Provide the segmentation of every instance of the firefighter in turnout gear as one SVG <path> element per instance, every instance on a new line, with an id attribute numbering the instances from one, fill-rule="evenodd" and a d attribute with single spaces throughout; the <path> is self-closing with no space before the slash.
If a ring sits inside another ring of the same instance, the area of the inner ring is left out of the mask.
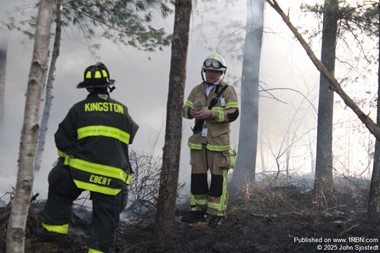
<path id="1" fill-rule="evenodd" d="M 109 71 L 104 64 L 98 63 L 85 69 L 84 74 L 84 81 L 78 84 L 76 88 L 86 88 L 89 92 L 88 97 L 74 105 L 60 124 L 55 134 L 55 142 L 58 149 L 59 158 L 57 163 L 48 175 L 49 188 L 48 197 L 45 208 L 42 228 L 36 235 L 43 240 L 67 243 L 68 239 L 69 224 L 71 219 L 73 201 L 77 199 L 83 191 L 89 190 L 93 208 L 91 226 L 88 244 L 88 253 L 103 253 L 115 252 L 115 234 L 119 224 L 119 215 L 125 207 L 127 198 L 127 187 L 130 182 L 132 170 L 129 161 L 128 146 L 133 142 L 138 126 L 129 115 L 127 107 L 119 102 L 110 98 L 110 94 L 114 89 L 114 80 L 110 79 Z"/>
<path id="2" fill-rule="evenodd" d="M 228 170 L 234 166 L 236 153 L 230 148 L 230 123 L 236 120 L 239 115 L 238 101 L 236 93 L 233 87 L 226 84 L 223 79 L 227 69 L 225 62 L 222 56 L 216 53 L 207 57 L 203 62 L 201 74 L 203 82 L 192 89 L 185 103 L 183 110 L 183 117 L 187 119 L 195 119 L 195 125 L 193 129 L 193 135 L 189 138 L 188 143 L 191 155 L 191 189 L 189 201 L 191 209 L 189 215 L 182 218 L 182 221 L 190 223 L 206 221 L 209 226 L 213 226 L 220 225 L 223 220 L 226 216 L 227 200 L 227 178 Z M 211 176 L 211 181 L 208 186 L 208 170 L 210 170 Z"/>

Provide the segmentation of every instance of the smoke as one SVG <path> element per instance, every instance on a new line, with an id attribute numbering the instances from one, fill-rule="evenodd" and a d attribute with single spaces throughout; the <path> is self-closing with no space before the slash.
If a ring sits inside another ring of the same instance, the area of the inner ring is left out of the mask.
<path id="1" fill-rule="evenodd" d="M 76 28 L 70 27 L 64 30 L 61 52 L 58 60 L 53 92 L 54 96 L 42 166 L 40 171 L 35 176 L 34 191 L 40 193 L 42 199 L 47 193 L 47 176 L 57 156 L 53 136 L 60 122 L 73 104 L 86 97 L 87 91 L 74 88 L 82 80 L 84 68 L 98 61 L 105 63 L 109 70 L 112 78 L 116 80 L 116 90 L 110 95 L 127 106 L 131 115 L 140 127 L 131 149 L 161 157 L 164 143 L 170 60 L 170 47 L 155 53 L 140 52 L 134 49 L 116 45 L 104 38 L 93 41 L 101 47 L 89 50 L 87 42 Z M 293 133 L 289 138 L 294 137 L 298 140 L 292 150 L 292 166 L 300 171 L 311 172 L 309 140 L 315 138 L 316 115 L 311 106 L 316 104 L 319 74 L 293 36 L 275 12 L 266 6 L 265 10 L 263 43 L 260 81 L 264 90 L 272 89 L 270 93 L 262 92 L 260 99 L 260 125 L 259 134 L 261 141 L 258 148 L 263 151 L 258 156 L 258 165 L 264 165 L 271 170 L 276 169 L 276 162 L 272 154 L 284 151 L 287 133 Z M 225 58 L 228 66 L 226 81 L 236 86 L 236 90 L 240 96 L 241 58 L 246 21 L 245 0 L 235 1 L 216 1 L 208 2 L 198 1 L 192 16 L 185 97 L 195 85 L 201 82 L 200 72 L 202 63 L 206 56 L 218 50 Z M 8 53 L 5 119 L 5 125 L 0 137 L 0 193 L 9 191 L 15 183 L 20 136 L 24 109 L 27 78 L 30 66 L 32 43 L 19 33 L 14 31 L 9 34 Z M 188 193 L 190 178 L 189 152 L 186 142 L 191 133 L 192 122 L 184 119 L 182 135 L 180 181 L 186 183 L 185 189 Z M 289 9 L 291 19 L 297 24 L 304 24 L 312 22 L 299 13 L 299 1 L 278 1 L 285 9 Z M 239 121 L 232 123 L 232 145 L 237 148 Z M 173 16 L 163 21 L 157 17 L 158 26 L 164 26 L 168 32 L 172 32 Z M 6 10 L 12 10 L 18 1 L 2 1 L 2 14 Z M 23 1 L 29 5 L 21 10 L 33 11 L 33 1 Z M 298 91 L 282 90 L 277 88 L 291 88 Z M 304 94 L 311 101 L 306 101 L 300 93 Z"/>
<path id="2" fill-rule="evenodd" d="M 51 115 L 49 121 L 45 151 L 41 170 L 35 176 L 35 188 L 42 196 L 47 193 L 47 175 L 51 169 L 51 165 L 57 157 L 53 136 L 59 123 L 73 104 L 84 98 L 88 93 L 84 90 L 77 90 L 74 86 L 83 79 L 83 70 L 88 66 L 100 60 L 109 68 L 112 78 L 116 80 L 116 90 L 111 94 L 113 98 L 127 105 L 134 120 L 141 126 L 131 147 L 134 150 L 161 156 L 164 140 L 166 109 L 166 103 L 168 91 L 170 59 L 170 47 L 161 52 L 153 53 L 140 52 L 134 49 L 118 46 L 104 39 L 98 39 L 95 43 L 101 46 L 97 49 L 88 50 L 88 44 L 76 28 L 68 27 L 63 34 L 61 53 L 58 60 L 53 93 L 54 97 Z M 201 81 L 200 71 L 202 63 L 206 56 L 213 52 L 217 51 L 224 55 L 228 65 L 226 81 L 235 84 L 239 94 L 239 77 L 241 73 L 241 56 L 242 42 L 239 38 L 244 36 L 245 16 L 245 2 L 241 0 L 227 6 L 222 0 L 217 3 L 200 3 L 194 11 L 202 17 L 193 14 L 188 60 L 187 78 L 185 96 L 187 96 L 192 88 Z M 17 171 L 17 162 L 28 72 L 30 65 L 32 46 L 31 42 L 20 44 L 25 38 L 20 33 L 12 32 L 9 37 L 6 96 L 6 125 L 0 147 L 1 155 L 0 164 L 1 174 L 8 179 L 9 184 L 14 185 Z M 194 123 L 185 119 L 183 129 L 183 144 L 181 150 L 181 166 L 180 181 L 186 183 L 185 189 L 188 189 L 190 173 L 189 158 L 189 151 L 186 144 L 191 132 L 190 128 Z M 236 144 L 238 135 L 238 122 L 234 122 L 232 130 L 232 142 Z M 170 33 L 172 30 L 172 17 L 162 23 Z"/>

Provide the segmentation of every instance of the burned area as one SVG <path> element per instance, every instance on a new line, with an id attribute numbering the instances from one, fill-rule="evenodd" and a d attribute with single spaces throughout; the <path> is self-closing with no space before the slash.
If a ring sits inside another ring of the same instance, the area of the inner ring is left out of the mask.
<path id="1" fill-rule="evenodd" d="M 154 208 L 145 208 L 143 213 L 129 211 L 125 216 L 129 216 L 123 221 L 117 238 L 118 252 L 163 252 L 172 253 L 197 252 L 201 253 L 260 252 L 324 252 L 328 251 L 337 252 L 378 252 L 379 248 L 380 222 L 369 222 L 366 213 L 369 182 L 365 180 L 343 178 L 337 181 L 335 192 L 330 196 L 324 196 L 318 201 L 314 192 L 306 191 L 301 181 L 280 185 L 269 180 L 258 182 L 239 197 L 230 197 L 227 218 L 221 225 L 215 228 L 208 227 L 205 223 L 188 224 L 181 222 L 181 216 L 187 212 L 186 205 L 178 205 L 175 216 L 173 238 L 171 248 L 161 249 L 154 248 L 154 221 L 155 215 Z M 32 202 L 28 219 L 26 231 L 25 252 L 36 253 L 44 252 L 57 253 L 87 253 L 86 243 L 91 219 L 91 210 L 81 207 L 75 207 L 70 232 L 73 242 L 70 246 L 38 241 L 33 234 L 41 225 L 44 201 L 36 199 Z M 6 229 L 10 212 L 10 207 L 2 207 L 0 215 L 1 236 L 0 247 L 1 251 L 5 253 Z"/>

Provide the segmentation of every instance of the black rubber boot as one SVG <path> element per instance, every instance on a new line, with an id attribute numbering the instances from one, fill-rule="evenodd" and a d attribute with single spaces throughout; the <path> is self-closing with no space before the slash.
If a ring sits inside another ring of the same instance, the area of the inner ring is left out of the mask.
<path id="1" fill-rule="evenodd" d="M 221 225 L 225 218 L 224 216 L 219 216 L 207 214 L 207 225 L 210 227 L 216 227 Z"/>
<path id="2" fill-rule="evenodd" d="M 204 211 L 190 211 L 188 214 L 183 216 L 181 220 L 183 222 L 188 223 L 205 222 L 206 222 L 205 213 Z"/>
<path id="3" fill-rule="evenodd" d="M 67 247 L 69 247 L 72 245 L 73 241 L 73 239 L 68 236 L 69 235 L 52 232 L 47 231 L 45 228 L 41 228 L 43 229 L 37 231 L 35 235 L 36 238 L 41 241 L 48 242 L 52 242 L 63 245 Z"/>

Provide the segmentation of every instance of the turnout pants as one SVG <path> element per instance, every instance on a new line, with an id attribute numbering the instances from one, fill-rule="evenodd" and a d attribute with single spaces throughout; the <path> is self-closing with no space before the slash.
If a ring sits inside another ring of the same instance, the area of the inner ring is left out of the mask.
<path id="1" fill-rule="evenodd" d="M 226 216 L 227 200 L 227 177 L 231 162 L 229 151 L 220 152 L 207 150 L 204 144 L 201 150 L 191 150 L 191 164 L 192 168 L 191 181 L 190 206 L 192 211 L 205 211 L 211 215 Z M 210 185 L 208 185 L 208 178 L 207 173 L 209 169 L 211 173 L 211 178 Z"/>
<path id="2" fill-rule="evenodd" d="M 49 188 L 48 198 L 45 207 L 43 226 L 49 231 L 63 234 L 67 234 L 72 214 L 72 209 L 73 201 L 82 193 L 83 189 L 77 188 L 72 179 L 69 167 L 64 165 L 60 160 L 57 165 L 52 169 L 48 176 Z M 119 226 L 119 215 L 126 205 L 127 187 L 118 194 L 114 196 L 93 192 L 90 193 L 93 207 L 90 236 L 88 242 L 89 252 L 105 252 L 103 253 L 113 252 L 115 248 L 115 238 L 116 230 Z"/>

